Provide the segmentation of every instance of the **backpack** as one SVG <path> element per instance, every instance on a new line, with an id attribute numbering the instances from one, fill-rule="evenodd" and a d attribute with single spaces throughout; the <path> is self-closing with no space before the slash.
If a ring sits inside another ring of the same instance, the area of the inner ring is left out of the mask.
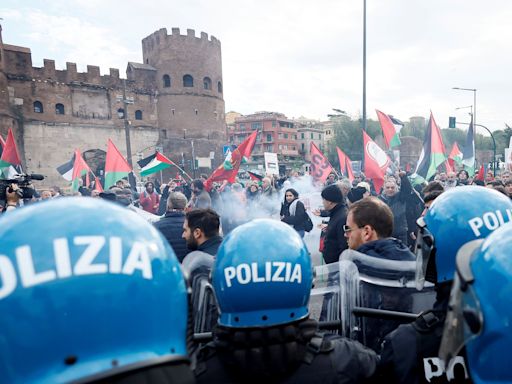
<path id="1" fill-rule="evenodd" d="M 304 228 L 306 232 L 310 232 L 313 228 L 313 223 L 308 213 L 306 211 L 306 219 L 304 223 Z"/>

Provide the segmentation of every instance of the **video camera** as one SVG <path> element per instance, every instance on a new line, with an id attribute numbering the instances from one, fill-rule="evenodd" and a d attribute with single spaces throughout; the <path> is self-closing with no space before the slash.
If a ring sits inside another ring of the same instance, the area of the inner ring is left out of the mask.
<path id="1" fill-rule="evenodd" d="M 0 179 L 0 200 L 6 201 L 6 189 L 9 188 L 9 194 L 13 191 L 11 187 L 12 184 L 17 184 L 20 188 L 17 193 L 21 199 L 31 199 L 33 196 L 35 191 L 30 185 L 33 180 L 44 180 L 44 176 L 39 174 L 20 174 L 11 179 Z"/>

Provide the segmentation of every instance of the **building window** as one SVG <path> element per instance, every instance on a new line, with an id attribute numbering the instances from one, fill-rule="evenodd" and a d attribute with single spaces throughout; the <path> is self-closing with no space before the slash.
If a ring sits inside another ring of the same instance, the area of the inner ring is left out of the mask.
<path id="1" fill-rule="evenodd" d="M 294 135 L 294 139 L 297 140 L 297 135 Z"/>
<path id="2" fill-rule="evenodd" d="M 310 133 L 310 138 L 313 139 L 314 139 L 314 134 L 312 133 Z"/>
<path id="3" fill-rule="evenodd" d="M 321 140 L 321 134 L 318 134 L 318 139 Z"/>
<path id="4" fill-rule="evenodd" d="M 266 148 L 267 152 L 272 152 L 273 148 L 271 144 L 267 144 Z"/>
<path id="5" fill-rule="evenodd" d="M 165 74 L 164 76 L 163 74 L 163 86 L 164 88 L 171 87 L 171 79 L 169 75 Z"/>
<path id="6" fill-rule="evenodd" d="M 276 126 L 276 121 L 272 121 L 272 128 L 275 128 Z"/>
<path id="7" fill-rule="evenodd" d="M 278 138 L 281 139 L 282 139 L 282 133 L 278 133 Z"/>
<path id="8" fill-rule="evenodd" d="M 183 76 L 183 86 L 186 87 L 192 87 L 194 86 L 193 82 L 193 78 L 192 76 L 187 74 L 188 75 Z"/>
<path id="9" fill-rule="evenodd" d="M 135 119 L 138 120 L 142 120 L 143 118 L 143 114 L 141 110 L 136 110 L 135 113 Z"/>
<path id="10" fill-rule="evenodd" d="M 288 134 L 285 133 L 284 136 L 285 139 L 288 139 Z"/>
<path id="11" fill-rule="evenodd" d="M 305 139 L 305 133 L 301 133 L 301 139 Z"/>
<path id="12" fill-rule="evenodd" d="M 301 145 L 302 151 L 305 151 L 305 145 L 303 142 Z"/>
<path id="13" fill-rule="evenodd" d="M 119 119 L 123 119 L 125 117 L 125 113 L 123 108 L 120 108 L 117 110 L 117 114 Z"/>
<path id="14" fill-rule="evenodd" d="M 205 77 L 203 80 L 203 86 L 205 90 L 211 90 L 212 88 L 212 83 L 210 78 L 209 77 Z"/>
<path id="15" fill-rule="evenodd" d="M 243 131 L 245 130 L 245 124 L 240 124 L 239 127 L 240 130 Z"/>
<path id="16" fill-rule="evenodd" d="M 65 113 L 64 105 L 60 103 L 59 103 L 55 105 L 55 113 L 58 115 L 64 115 Z"/>
<path id="17" fill-rule="evenodd" d="M 217 85 L 218 89 L 218 92 L 221 93 L 223 92 L 222 82 L 221 84 L 220 80 Z"/>
<path id="18" fill-rule="evenodd" d="M 39 101 L 35 101 L 33 104 L 33 108 L 35 113 L 42 113 L 44 112 L 42 103 Z"/>
<path id="19" fill-rule="evenodd" d="M 251 129 L 255 130 L 256 129 L 261 129 L 262 127 L 262 123 L 260 122 L 253 122 L 255 123 L 251 123 Z"/>
<path id="20" fill-rule="evenodd" d="M 272 134 L 267 134 L 266 136 L 266 140 L 270 142 L 271 140 L 272 142 Z"/>
<path id="21" fill-rule="evenodd" d="M 257 142 L 261 142 L 261 133 L 258 133 L 256 139 Z"/>

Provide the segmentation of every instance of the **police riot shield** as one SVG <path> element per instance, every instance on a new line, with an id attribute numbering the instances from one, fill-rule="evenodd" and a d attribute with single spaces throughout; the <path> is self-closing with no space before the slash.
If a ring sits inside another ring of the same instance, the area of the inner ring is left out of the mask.
<path id="1" fill-rule="evenodd" d="M 210 282 L 210 276 L 214 260 L 213 256 L 204 252 L 199 251 L 195 251 L 188 254 L 184 259 L 182 263 L 183 272 L 189 282 L 191 290 L 191 314 L 193 322 L 193 331 L 195 334 L 207 332 L 211 332 L 215 324 L 217 323 L 218 313 L 216 302 L 212 286 Z"/>
<path id="2" fill-rule="evenodd" d="M 415 261 L 395 260 L 385 259 L 368 255 L 352 250 L 346 250 L 342 254 L 337 264 L 339 269 L 338 274 L 341 314 L 340 312 L 341 331 L 343 335 L 357 340 L 379 353 L 383 338 L 402 323 L 409 322 L 414 319 L 414 315 L 431 308 L 435 300 L 435 294 L 433 284 L 427 283 L 421 292 L 417 290 L 415 284 L 415 275 L 416 265 Z"/>
<path id="3" fill-rule="evenodd" d="M 340 301 L 340 295 L 339 272 L 337 263 L 332 263 L 315 267 L 314 287 L 311 291 L 310 297 L 309 308 L 310 318 L 314 319 L 321 322 L 334 321 L 339 321 L 341 312 Z"/>

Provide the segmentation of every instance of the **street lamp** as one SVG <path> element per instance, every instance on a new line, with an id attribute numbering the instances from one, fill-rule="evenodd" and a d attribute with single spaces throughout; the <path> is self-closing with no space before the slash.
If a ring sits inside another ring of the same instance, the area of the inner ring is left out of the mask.
<path id="1" fill-rule="evenodd" d="M 473 105 L 469 105 L 469 106 L 460 107 L 454 108 L 457 110 L 469 108 L 471 108 L 470 116 L 471 115 L 473 115 Z"/>
<path id="2" fill-rule="evenodd" d="M 452 87 L 453 90 L 468 91 L 469 91 L 473 92 L 474 96 L 474 105 L 473 103 L 474 108 L 472 112 L 473 112 L 473 122 L 476 126 L 477 121 L 476 118 L 476 110 L 477 112 L 476 103 L 476 95 L 477 89 L 473 88 L 466 88 L 456 87 Z"/>

